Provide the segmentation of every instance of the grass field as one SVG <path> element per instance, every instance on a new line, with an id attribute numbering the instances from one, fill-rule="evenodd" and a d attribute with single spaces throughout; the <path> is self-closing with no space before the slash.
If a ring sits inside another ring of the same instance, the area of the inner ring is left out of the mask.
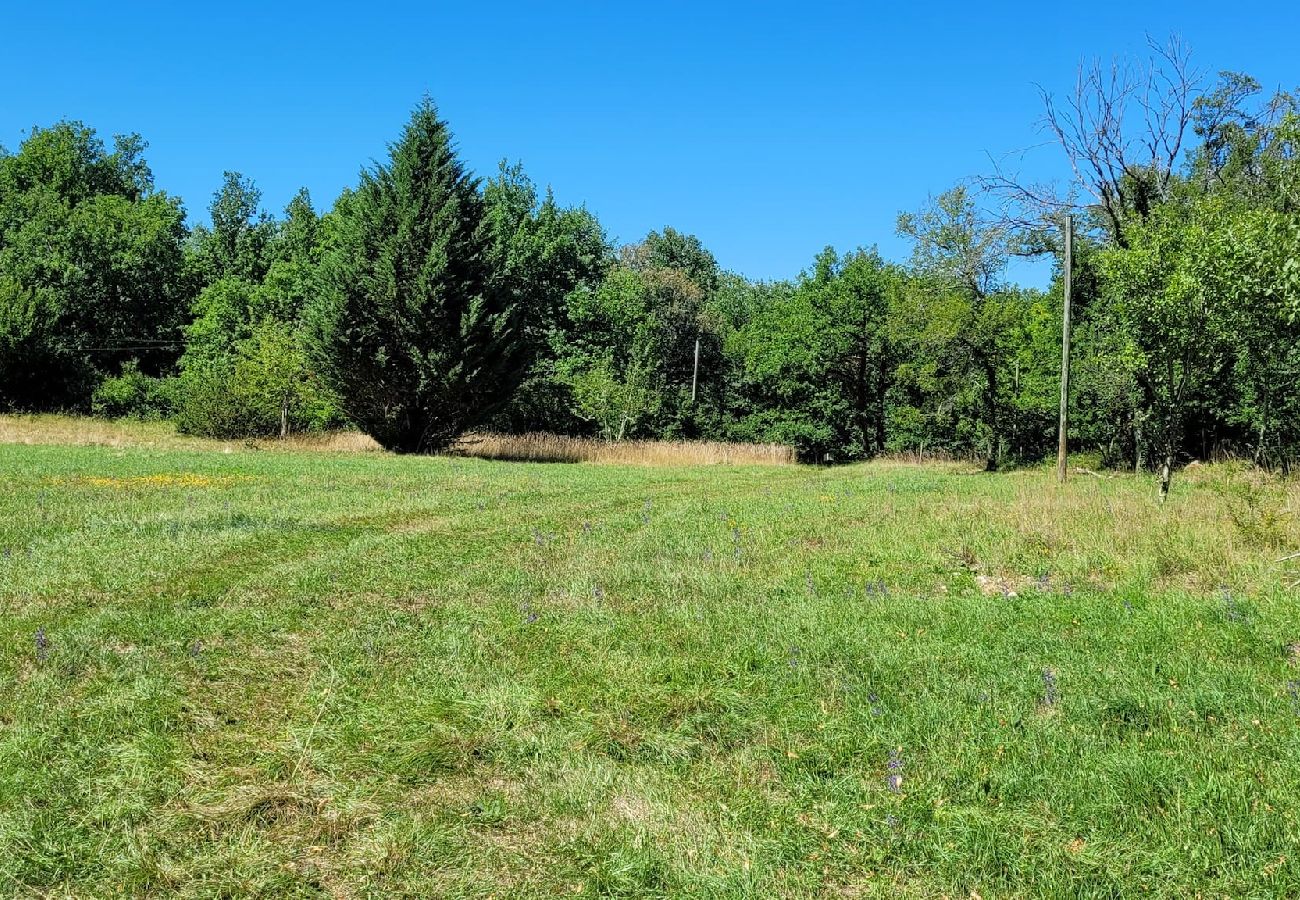
<path id="1" fill-rule="evenodd" d="M 159 430 L 157 442 L 98 446 L 0 444 L 0 896 L 330 896 L 1069 897 L 1300 896 L 1300 608 L 1297 599 L 1300 487 L 1223 466 L 1181 475 L 1163 508 L 1150 479 L 1077 477 L 1060 489 L 1045 470 L 981 475 L 956 465 L 634 467 L 536 464 L 313 451 L 268 453 L 170 440 Z"/>

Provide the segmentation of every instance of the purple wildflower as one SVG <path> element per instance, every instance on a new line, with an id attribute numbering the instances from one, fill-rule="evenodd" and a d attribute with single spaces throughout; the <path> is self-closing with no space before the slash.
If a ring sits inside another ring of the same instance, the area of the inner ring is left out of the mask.
<path id="1" fill-rule="evenodd" d="M 1054 706 L 1058 701 L 1057 676 L 1054 670 L 1050 667 L 1045 667 L 1042 671 L 1041 675 L 1043 686 L 1043 697 L 1042 702 L 1044 706 Z"/>
<path id="2" fill-rule="evenodd" d="M 1221 586 L 1221 593 L 1223 600 L 1225 616 L 1229 622 L 1245 622 L 1246 616 L 1239 606 L 1230 590 L 1225 586 Z"/>
<path id="3" fill-rule="evenodd" d="M 904 765 L 899 748 L 891 748 L 888 759 L 887 766 L 889 773 L 886 780 L 889 790 L 894 793 L 901 793 Z"/>
<path id="4" fill-rule="evenodd" d="M 870 714 L 877 717 L 883 715 L 883 710 L 879 705 L 879 697 L 874 691 L 868 694 L 868 699 L 870 706 Z"/>

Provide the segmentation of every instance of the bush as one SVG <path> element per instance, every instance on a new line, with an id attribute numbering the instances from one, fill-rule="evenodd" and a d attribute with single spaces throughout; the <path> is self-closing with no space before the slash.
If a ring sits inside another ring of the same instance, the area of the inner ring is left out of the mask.
<path id="1" fill-rule="evenodd" d="M 132 360 L 124 364 L 119 375 L 104 378 L 92 395 L 92 412 L 96 415 L 112 418 L 160 419 L 170 416 L 174 411 L 175 379 L 152 377 L 141 372 L 136 361 Z"/>
<path id="2" fill-rule="evenodd" d="M 289 325 L 269 318 L 255 329 L 251 337 L 238 343 L 233 354 L 191 362 L 178 379 L 176 425 L 181 433 L 226 439 L 278 435 L 284 432 L 313 431 L 344 423 L 339 409 L 309 371 L 297 336 Z"/>

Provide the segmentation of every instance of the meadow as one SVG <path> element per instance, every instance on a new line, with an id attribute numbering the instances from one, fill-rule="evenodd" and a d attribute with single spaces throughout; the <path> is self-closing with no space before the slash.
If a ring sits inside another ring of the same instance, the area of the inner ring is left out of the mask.
<path id="1" fill-rule="evenodd" d="M 0 896 L 547 897 L 1066 897 L 1300 896 L 1300 532 L 1300 485 L 1229 464 L 1181 472 L 1163 507 L 1149 476 L 1078 474 L 1061 487 L 1047 468 L 986 474 L 967 464 L 883 461 L 850 466 L 554 464 L 359 452 L 345 440 L 275 450 L 173 437 L 165 427 L 2 420 L 0 449 Z"/>

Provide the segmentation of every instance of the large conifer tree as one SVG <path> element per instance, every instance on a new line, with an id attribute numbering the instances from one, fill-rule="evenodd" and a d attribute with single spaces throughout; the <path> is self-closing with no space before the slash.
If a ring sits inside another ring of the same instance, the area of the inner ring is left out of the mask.
<path id="1" fill-rule="evenodd" d="M 427 98 L 414 112 L 399 141 L 391 145 L 389 161 L 362 173 L 359 188 L 343 196 L 326 226 L 328 249 L 323 260 L 321 293 L 307 316 L 318 371 L 336 392 L 349 416 L 384 447 L 400 452 L 438 451 L 496 410 L 507 399 L 521 376 L 523 365 L 514 302 L 489 269 L 480 186 L 457 157 L 447 125 Z"/>

